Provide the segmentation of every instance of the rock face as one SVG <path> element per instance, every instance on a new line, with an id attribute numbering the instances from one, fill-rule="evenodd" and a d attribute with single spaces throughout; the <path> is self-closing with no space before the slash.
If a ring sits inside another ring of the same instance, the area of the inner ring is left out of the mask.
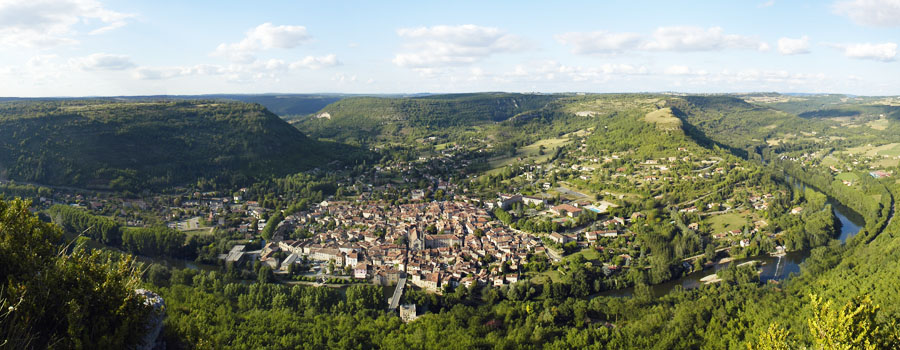
<path id="1" fill-rule="evenodd" d="M 145 304 L 154 307 L 154 312 L 147 318 L 147 332 L 141 343 L 136 349 L 141 350 L 162 350 L 166 348 L 164 341 L 160 336 L 163 328 L 163 320 L 165 316 L 165 302 L 162 297 L 151 291 L 143 289 L 136 289 L 135 293 L 145 298 Z"/>

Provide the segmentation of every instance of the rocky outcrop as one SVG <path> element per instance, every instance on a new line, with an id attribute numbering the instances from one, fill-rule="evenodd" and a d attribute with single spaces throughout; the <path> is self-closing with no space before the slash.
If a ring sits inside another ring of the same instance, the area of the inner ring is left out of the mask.
<path id="1" fill-rule="evenodd" d="M 151 306 L 154 310 L 147 319 L 147 332 L 141 343 L 136 349 L 141 350 L 163 350 L 166 348 L 165 343 L 161 336 L 163 327 L 163 321 L 165 317 L 166 308 L 164 299 L 157 294 L 151 291 L 143 289 L 136 289 L 135 293 L 145 298 L 145 304 Z"/>

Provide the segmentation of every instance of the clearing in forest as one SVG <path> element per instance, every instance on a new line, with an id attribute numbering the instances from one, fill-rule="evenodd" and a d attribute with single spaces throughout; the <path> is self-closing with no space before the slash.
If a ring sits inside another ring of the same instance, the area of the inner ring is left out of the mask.
<path id="1" fill-rule="evenodd" d="M 673 114 L 671 108 L 662 108 L 655 111 L 645 114 L 645 121 L 656 125 L 657 129 L 666 131 L 673 130 L 680 130 L 682 126 L 682 121 Z"/>

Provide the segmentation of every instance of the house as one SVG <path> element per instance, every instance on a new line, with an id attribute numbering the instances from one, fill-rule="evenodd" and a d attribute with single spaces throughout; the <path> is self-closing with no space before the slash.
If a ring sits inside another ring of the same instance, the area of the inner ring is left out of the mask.
<path id="1" fill-rule="evenodd" d="M 320 261 L 334 261 L 335 266 L 343 266 L 345 254 L 338 249 L 330 248 L 317 248 L 311 249 L 309 255 L 310 259 Z"/>
<path id="2" fill-rule="evenodd" d="M 573 240 L 571 236 L 565 235 L 560 234 L 558 233 L 554 232 L 549 235 L 550 240 L 559 244 L 564 244 L 569 242 Z"/>
<path id="3" fill-rule="evenodd" d="M 454 234 L 442 234 L 438 235 L 425 235 L 425 244 L 426 248 L 433 248 L 452 247 L 455 245 L 461 245 L 462 241 Z"/>
<path id="4" fill-rule="evenodd" d="M 422 280 L 422 288 L 434 292 L 439 291 L 440 282 L 441 278 L 440 273 L 431 273 L 426 276 L 426 278 Z"/>
<path id="5" fill-rule="evenodd" d="M 353 252 L 352 252 L 348 254 L 345 260 L 345 266 L 356 266 L 359 262 L 359 253 Z"/>
<path id="6" fill-rule="evenodd" d="M 368 264 L 364 263 L 358 263 L 354 268 L 353 273 L 353 277 L 357 279 L 365 279 L 368 275 Z"/>
<path id="7" fill-rule="evenodd" d="M 531 196 L 524 196 L 523 195 L 522 200 L 526 205 L 530 205 L 541 206 L 545 205 L 547 201 L 544 199 L 539 197 Z"/>
<path id="8" fill-rule="evenodd" d="M 227 255 L 223 258 L 226 260 L 226 263 L 230 263 L 239 264 L 243 261 L 246 256 L 244 251 L 245 249 L 245 245 L 234 245 Z"/>
<path id="9" fill-rule="evenodd" d="M 523 196 L 519 195 L 500 194 L 497 203 L 498 207 L 505 210 L 510 208 L 514 203 L 518 203 L 523 202 Z"/>
<path id="10" fill-rule="evenodd" d="M 416 305 L 414 304 L 408 304 L 404 305 L 400 305 L 399 310 L 400 317 L 402 321 L 407 323 L 413 321 L 417 318 Z"/>
<path id="11" fill-rule="evenodd" d="M 569 204 L 561 204 L 551 208 L 551 212 L 555 214 L 560 216 L 577 217 L 581 214 L 582 210 L 581 209 Z"/>
<path id="12" fill-rule="evenodd" d="M 791 212 L 792 215 L 796 215 L 802 213 L 803 209 L 802 207 L 796 207 L 792 209 Z"/>
<path id="13" fill-rule="evenodd" d="M 392 268 L 391 268 L 384 271 L 385 277 L 387 278 L 387 282 L 391 285 L 396 285 L 399 281 L 403 272 L 400 271 Z"/>
<path id="14" fill-rule="evenodd" d="M 870 174 L 873 178 L 877 179 L 891 176 L 891 174 L 880 170 L 876 170 L 878 171 L 874 171 L 870 172 Z"/>
<path id="15" fill-rule="evenodd" d="M 600 230 L 602 231 L 597 231 L 598 236 L 601 237 L 614 238 L 618 236 L 619 232 L 618 230 Z"/>
<path id="16" fill-rule="evenodd" d="M 281 264 L 280 269 L 283 271 L 289 271 L 289 267 L 297 261 L 299 257 L 297 254 L 296 254 L 291 253 Z"/>

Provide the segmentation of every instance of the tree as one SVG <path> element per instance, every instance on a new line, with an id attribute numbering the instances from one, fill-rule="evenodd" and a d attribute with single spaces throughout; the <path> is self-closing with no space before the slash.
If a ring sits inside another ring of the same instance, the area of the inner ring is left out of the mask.
<path id="1" fill-rule="evenodd" d="M 810 294 L 810 305 L 813 311 L 813 317 L 809 318 L 807 322 L 817 348 L 830 350 L 859 349 L 878 349 L 880 344 L 881 329 L 876 325 L 875 318 L 880 307 L 872 303 L 871 298 L 867 295 L 850 300 L 840 309 L 832 308 L 833 300 L 826 301 L 814 294 Z"/>
<path id="2" fill-rule="evenodd" d="M 133 291 L 138 287 L 140 276 L 132 257 L 93 251 L 80 247 L 67 253 L 61 248 L 63 235 L 59 227 L 41 221 L 29 211 L 30 203 L 15 199 L 14 201 L 0 201 L 0 280 L 4 286 L 0 291 L 0 340 L 0 347 L 21 348 L 132 348 L 145 335 L 147 318 L 153 310 L 144 305 L 144 298 Z"/>
<path id="3" fill-rule="evenodd" d="M 258 274 L 258 282 L 262 284 L 267 283 L 274 281 L 274 275 L 272 270 L 268 264 L 263 264 L 260 268 Z"/>
<path id="4" fill-rule="evenodd" d="M 789 340 L 790 332 L 786 330 L 776 323 L 771 323 L 769 328 L 760 334 L 756 344 L 747 343 L 748 350 L 790 350 L 796 348 L 795 344 Z"/>
<path id="5" fill-rule="evenodd" d="M 145 274 L 148 280 L 153 284 L 159 286 L 168 286 L 172 275 L 170 270 L 166 267 L 162 265 L 158 264 L 151 264 L 146 273 Z"/>
<path id="6" fill-rule="evenodd" d="M 281 210 L 276 210 L 274 215 L 272 215 L 266 223 L 266 225 L 261 234 L 264 239 L 270 240 L 278 225 L 284 218 L 284 216 Z"/>

